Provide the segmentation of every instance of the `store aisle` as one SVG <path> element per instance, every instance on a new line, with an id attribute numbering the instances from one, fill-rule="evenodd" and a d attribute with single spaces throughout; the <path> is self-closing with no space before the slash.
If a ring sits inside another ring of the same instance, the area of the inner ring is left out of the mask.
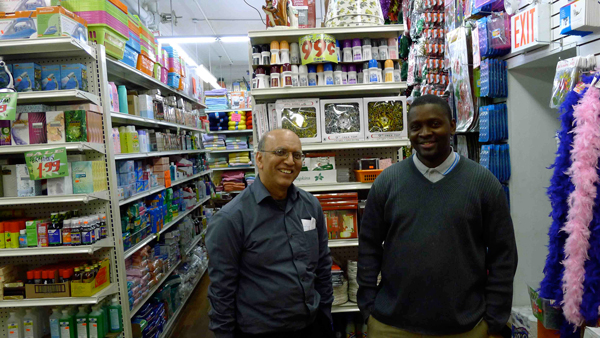
<path id="1" fill-rule="evenodd" d="M 185 338 L 195 338 L 199 337 L 206 338 L 213 338 L 214 334 L 208 329 L 209 321 L 208 313 L 209 309 L 209 304 L 207 296 L 208 287 L 210 283 L 210 280 L 207 273 L 206 273 L 196 288 L 185 306 L 173 331 L 170 337 Z"/>

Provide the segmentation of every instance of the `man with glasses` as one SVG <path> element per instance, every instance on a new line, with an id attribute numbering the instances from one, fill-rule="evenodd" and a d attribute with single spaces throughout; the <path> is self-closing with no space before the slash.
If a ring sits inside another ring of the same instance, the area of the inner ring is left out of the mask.
<path id="1" fill-rule="evenodd" d="M 208 293 L 211 309 L 209 315 L 211 320 L 210 327 L 217 337 L 254 337 L 259 338 L 332 337 L 331 305 L 333 301 L 333 292 L 331 280 L 331 261 L 326 225 L 323 212 L 318 201 L 313 195 L 295 187 L 293 183 L 301 170 L 304 157 L 299 137 L 289 130 L 279 129 L 268 132 L 263 136 L 259 143 L 255 158 L 259 174 L 255 182 L 213 216 L 207 230 L 206 242 L 209 255 L 209 274 L 211 282 Z"/>

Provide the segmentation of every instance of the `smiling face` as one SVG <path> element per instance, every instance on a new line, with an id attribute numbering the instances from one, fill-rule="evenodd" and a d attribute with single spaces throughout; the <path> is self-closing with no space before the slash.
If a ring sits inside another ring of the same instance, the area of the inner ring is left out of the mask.
<path id="1" fill-rule="evenodd" d="M 443 107 L 437 104 L 428 103 L 410 108 L 408 116 L 408 134 L 412 146 L 417 152 L 420 160 L 428 167 L 433 168 L 438 166 L 450 155 L 451 151 L 450 139 L 456 130 L 456 125 L 455 120 L 450 120 L 448 114 Z"/>
<path id="2" fill-rule="evenodd" d="M 302 160 L 294 160 L 293 153 L 302 152 L 301 142 L 296 134 L 288 130 L 283 129 L 279 129 L 270 132 L 264 136 L 265 140 L 264 145 L 260 152 L 256 152 L 256 161 L 261 181 L 275 199 L 282 199 L 286 197 L 288 189 L 299 174 L 302 166 Z M 283 157 L 271 152 L 281 150 L 287 151 L 287 156 Z"/>

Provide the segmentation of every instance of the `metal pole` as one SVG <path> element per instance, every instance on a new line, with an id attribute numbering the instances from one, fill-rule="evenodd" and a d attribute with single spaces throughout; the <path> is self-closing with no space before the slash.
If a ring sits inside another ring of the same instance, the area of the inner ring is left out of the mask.
<path id="1" fill-rule="evenodd" d="M 171 35 L 175 35 L 174 31 L 174 27 L 175 15 L 173 13 L 173 0 L 170 0 L 170 4 L 171 20 L 171 25 L 172 31 Z"/>

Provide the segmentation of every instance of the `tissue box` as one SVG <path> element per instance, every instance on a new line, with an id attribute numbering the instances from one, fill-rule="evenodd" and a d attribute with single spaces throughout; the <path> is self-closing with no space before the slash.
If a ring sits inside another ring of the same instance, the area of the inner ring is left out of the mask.
<path id="1" fill-rule="evenodd" d="M 61 65 L 61 89 L 66 90 L 77 89 L 85 91 L 88 91 L 87 66 L 80 64 L 67 64 L 65 65 Z"/>
<path id="2" fill-rule="evenodd" d="M 72 162 L 72 171 L 73 193 L 76 194 L 86 194 L 93 193 L 94 191 L 93 165 L 91 161 L 81 161 L 77 162 Z"/>
<path id="3" fill-rule="evenodd" d="M 139 95 L 138 98 L 138 107 L 140 116 L 147 118 L 154 119 L 154 105 L 153 101 L 152 96 L 148 95 Z"/>
<path id="4" fill-rule="evenodd" d="M 277 125 L 292 131 L 298 135 L 302 143 L 321 143 L 321 123 L 319 99 L 291 99 L 287 100 L 276 100 L 277 121 Z"/>
<path id="5" fill-rule="evenodd" d="M 70 36 L 83 42 L 87 43 L 88 39 L 87 22 L 82 18 L 60 6 L 54 6 L 52 7 L 43 7 L 37 9 L 37 29 L 38 37 L 43 38 Z"/>
<path id="6" fill-rule="evenodd" d="M 17 188 L 17 174 L 16 165 L 2 165 L 2 173 L 3 195 L 5 197 L 18 197 Z"/>
<path id="7" fill-rule="evenodd" d="M 406 97 L 382 97 L 380 98 L 367 98 L 363 99 L 365 112 L 364 116 L 365 134 L 365 140 L 372 141 L 396 140 L 398 139 L 407 138 L 407 110 Z"/>
<path id="8" fill-rule="evenodd" d="M 37 15 L 35 11 L 26 11 L 2 10 L 2 8 L 19 8 L 18 5 L 6 5 L 6 1 L 0 1 L 0 40 L 32 39 L 37 38 Z M 14 13 L 7 13 L 12 12 Z"/>
<path id="9" fill-rule="evenodd" d="M 41 75 L 42 79 L 42 91 L 56 90 L 61 89 L 58 82 L 61 78 L 61 70 L 59 65 L 42 65 L 42 71 Z"/>
<path id="10" fill-rule="evenodd" d="M 68 162 L 69 175 L 64 177 L 48 179 L 47 182 L 48 196 L 64 195 L 69 195 L 73 194 L 72 164 Z"/>
<path id="11" fill-rule="evenodd" d="M 29 130 L 29 134 L 30 144 L 43 144 L 47 143 L 46 117 L 46 113 L 28 113 Z"/>
<path id="12" fill-rule="evenodd" d="M 41 91 L 42 74 L 42 67 L 35 63 L 19 63 L 13 65 L 13 72 L 15 89 L 19 92 Z"/>
<path id="13" fill-rule="evenodd" d="M 19 11 L 35 11 L 37 8 L 42 7 L 51 6 L 51 0 L 38 0 L 34 1 L 12 0 L 0 0 L 0 12 L 13 13 Z"/>
<path id="14" fill-rule="evenodd" d="M 50 111 L 46 113 L 46 123 L 47 141 L 49 144 L 58 143 L 66 143 L 65 126 L 65 119 L 64 112 L 60 111 Z"/>
<path id="15" fill-rule="evenodd" d="M 29 145 L 30 143 L 29 127 L 28 116 L 30 114 L 20 113 L 16 115 L 16 120 L 12 122 L 11 133 L 11 145 Z"/>
<path id="16" fill-rule="evenodd" d="M 134 172 L 134 161 L 132 160 L 128 160 L 126 161 L 118 161 L 117 164 L 117 169 L 118 173 L 125 173 Z"/>
<path id="17" fill-rule="evenodd" d="M 35 181 L 30 179 L 30 176 L 26 164 L 20 164 L 16 166 L 16 171 L 17 189 L 18 197 L 26 197 L 37 196 L 41 195 L 42 191 L 42 180 Z"/>
<path id="18" fill-rule="evenodd" d="M 321 124 L 322 138 L 323 142 L 355 142 L 364 140 L 364 119 L 363 98 L 356 99 L 347 99 L 325 100 L 320 100 L 321 118 Z"/>

